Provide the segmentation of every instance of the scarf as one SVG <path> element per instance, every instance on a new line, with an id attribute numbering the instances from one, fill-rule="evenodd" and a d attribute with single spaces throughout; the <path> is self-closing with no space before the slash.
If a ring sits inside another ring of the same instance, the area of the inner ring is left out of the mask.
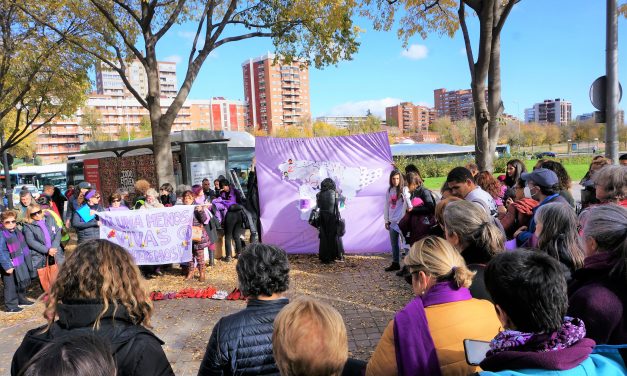
<path id="1" fill-rule="evenodd" d="M 426 375 L 441 375 L 440 365 L 435 348 L 429 329 L 424 308 L 428 306 L 471 299 L 470 291 L 466 288 L 458 288 L 454 281 L 437 283 L 422 297 L 418 296 L 414 299 L 402 310 L 395 315 L 394 322 L 394 335 L 396 359 L 399 375 L 403 376 Z"/>
<path id="2" fill-rule="evenodd" d="M 52 243 L 50 233 L 45 221 L 46 220 L 40 220 L 35 222 L 38 225 L 42 232 L 44 237 L 44 243 L 47 249 L 53 248 L 52 247 Z"/>
<path id="3" fill-rule="evenodd" d="M 14 270 L 14 274 L 16 278 L 17 282 L 20 287 L 25 287 L 29 285 L 31 280 L 31 275 L 34 277 L 36 273 L 33 268 L 31 259 L 30 250 L 26 244 L 25 238 L 21 232 L 17 230 L 9 231 L 5 229 L 1 231 L 5 239 Z"/>
<path id="4" fill-rule="evenodd" d="M 525 215 L 531 215 L 533 214 L 533 210 L 537 205 L 538 207 L 538 203 L 536 200 L 529 198 L 523 198 L 521 199 L 516 201 L 512 203 L 518 212 Z"/>
<path id="5" fill-rule="evenodd" d="M 501 352 L 514 350 L 518 351 L 547 352 L 561 350 L 568 348 L 585 337 L 586 331 L 584 323 L 580 319 L 569 317 L 565 317 L 561 328 L 556 332 L 545 334 L 528 333 L 512 330 L 506 330 L 499 333 L 490 343 L 490 349 L 486 355 L 488 357 Z"/>

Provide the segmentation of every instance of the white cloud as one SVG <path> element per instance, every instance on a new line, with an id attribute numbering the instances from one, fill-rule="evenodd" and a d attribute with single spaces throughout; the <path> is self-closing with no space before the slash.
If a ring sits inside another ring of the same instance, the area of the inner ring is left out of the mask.
<path id="1" fill-rule="evenodd" d="M 467 54 L 465 46 L 463 49 L 462 47 L 459 51 L 460 55 L 466 56 Z"/>
<path id="2" fill-rule="evenodd" d="M 385 108 L 397 105 L 404 100 L 396 98 L 389 98 L 376 99 L 352 102 L 348 102 L 335 106 L 325 113 L 326 116 L 365 116 L 368 110 L 370 110 L 372 114 L 376 115 L 382 118 L 385 118 Z"/>
<path id="3" fill-rule="evenodd" d="M 185 39 L 188 43 L 193 43 L 194 39 L 196 35 L 196 32 L 190 31 L 178 31 L 177 34 L 180 38 Z M 202 46 L 204 42 L 204 35 L 201 33 L 197 42 L 196 46 Z"/>
<path id="4" fill-rule="evenodd" d="M 182 57 L 179 55 L 171 55 L 164 58 L 163 61 L 173 62 L 178 64 L 182 61 Z"/>
<path id="5" fill-rule="evenodd" d="M 428 48 L 424 45 L 416 44 L 412 44 L 408 49 L 401 52 L 401 56 L 414 60 L 419 60 L 427 58 L 428 52 Z"/>

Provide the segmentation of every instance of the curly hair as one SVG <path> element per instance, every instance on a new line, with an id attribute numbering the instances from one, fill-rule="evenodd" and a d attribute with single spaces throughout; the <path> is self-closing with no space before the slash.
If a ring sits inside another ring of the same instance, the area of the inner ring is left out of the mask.
<path id="1" fill-rule="evenodd" d="M 475 178 L 476 184 L 480 186 L 483 190 L 490 194 L 494 198 L 501 198 L 501 186 L 498 180 L 491 175 L 488 171 L 480 171 Z"/>
<path id="2" fill-rule="evenodd" d="M 548 160 L 543 162 L 540 167 L 548 169 L 556 173 L 559 181 L 560 190 L 566 190 L 570 189 L 572 181 L 568 173 L 561 163 L 552 160 Z"/>
<path id="3" fill-rule="evenodd" d="M 286 252 L 279 247 L 258 243 L 252 243 L 243 250 L 239 257 L 236 268 L 240 289 L 243 295 L 251 297 L 266 296 L 271 296 L 275 293 L 281 293 L 286 291 L 289 287 L 289 265 Z"/>
<path id="4" fill-rule="evenodd" d="M 151 185 L 147 180 L 143 179 L 140 179 L 135 182 L 134 187 L 136 191 L 137 194 L 142 194 L 143 196 L 150 187 L 151 189 Z"/>
<path id="5" fill-rule="evenodd" d="M 102 300 L 103 308 L 94 323 L 94 329 L 98 329 L 101 319 L 113 305 L 115 313 L 120 305 L 124 306 L 134 324 L 150 327 L 150 323 L 153 307 L 143 283 L 140 272 L 132 257 L 123 247 L 106 240 L 96 239 L 81 243 L 71 255 L 67 257 L 49 294 L 44 313 L 44 317 L 48 320 L 48 329 L 52 326 L 57 310 L 57 306 L 60 301 L 76 299 Z"/>

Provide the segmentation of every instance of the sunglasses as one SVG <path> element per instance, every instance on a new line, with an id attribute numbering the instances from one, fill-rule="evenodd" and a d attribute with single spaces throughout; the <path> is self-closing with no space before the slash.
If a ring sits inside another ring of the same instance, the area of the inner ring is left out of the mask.
<path id="1" fill-rule="evenodd" d="M 14 224 L 17 222 L 14 220 L 10 221 L 5 221 L 2 223 L 7 224 Z"/>
<path id="2" fill-rule="evenodd" d="M 116 200 L 112 200 L 112 202 L 121 202 L 121 200 L 115 199 Z"/>
<path id="3" fill-rule="evenodd" d="M 34 216 L 42 213 L 42 210 L 41 210 L 31 213 L 31 216 Z"/>

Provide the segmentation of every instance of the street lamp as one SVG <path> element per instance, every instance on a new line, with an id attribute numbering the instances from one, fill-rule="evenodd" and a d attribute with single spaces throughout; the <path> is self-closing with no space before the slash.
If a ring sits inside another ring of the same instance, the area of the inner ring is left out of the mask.
<path id="1" fill-rule="evenodd" d="M 571 141 L 572 141 L 571 139 L 567 139 L 567 150 L 569 157 L 571 154 Z"/>

